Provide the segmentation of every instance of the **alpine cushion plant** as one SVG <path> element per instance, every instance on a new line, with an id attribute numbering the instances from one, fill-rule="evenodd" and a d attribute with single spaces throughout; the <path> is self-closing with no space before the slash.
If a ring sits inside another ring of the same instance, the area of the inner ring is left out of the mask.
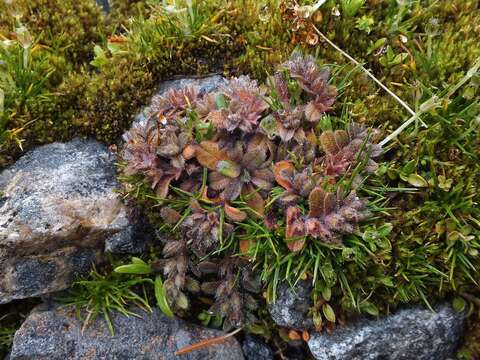
<path id="1" fill-rule="evenodd" d="M 215 300 L 210 311 L 227 319 L 225 326 L 241 326 L 247 320 L 252 320 L 255 302 L 251 294 L 261 290 L 260 283 L 269 288 L 269 279 L 261 268 L 270 261 L 268 252 L 262 252 L 262 242 L 274 244 L 270 236 L 275 238 L 276 261 L 285 263 L 294 256 L 298 259 L 310 257 L 311 246 L 341 248 L 343 236 L 359 234 L 359 223 L 371 217 L 367 199 L 360 197 L 359 190 L 367 175 L 375 171 L 382 148 L 375 143 L 377 132 L 352 123 L 343 125 L 346 129 L 325 129 L 321 121 L 333 107 L 338 92 L 331 82 L 329 69 L 318 67 L 313 57 L 295 53 L 290 60 L 282 65 L 264 86 L 246 76 L 229 79 L 218 91 L 203 94 L 193 87 L 170 91 L 154 103 L 155 110 L 147 121 L 135 125 L 125 136 L 126 143 L 121 153 L 124 163 L 123 171 L 126 179 L 134 175 L 141 175 L 155 193 L 149 197 L 156 199 L 163 223 L 160 229 L 169 231 L 169 240 L 165 240 L 162 259 L 155 262 L 154 268 L 165 276 L 164 288 L 170 305 L 179 311 L 187 310 L 189 302 L 185 294 L 196 282 L 202 284 L 193 288 L 208 294 L 208 284 L 216 283 Z M 201 270 L 206 263 L 217 263 L 212 272 Z M 297 277 L 303 270 L 299 268 L 290 272 Z"/>

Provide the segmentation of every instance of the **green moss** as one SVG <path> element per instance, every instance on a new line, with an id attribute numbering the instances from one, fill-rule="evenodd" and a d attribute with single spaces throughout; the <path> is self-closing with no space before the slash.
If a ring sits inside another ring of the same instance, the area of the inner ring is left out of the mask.
<path id="1" fill-rule="evenodd" d="M 83 35 L 79 41 L 74 40 L 73 33 L 64 37 L 70 24 L 59 22 L 60 17 L 43 15 L 36 21 L 28 24 L 35 31 L 40 24 L 49 24 L 39 36 L 39 42 L 51 45 L 55 43 L 57 48 L 66 47 L 65 53 L 52 51 L 58 59 L 64 59 L 61 66 L 55 63 L 56 84 L 45 88 L 45 92 L 55 93 L 55 101 L 47 108 L 31 107 L 21 112 L 15 107 L 10 110 L 14 115 L 9 122 L 9 128 L 17 128 L 29 124 L 22 132 L 24 150 L 35 144 L 56 140 L 66 140 L 74 135 L 94 136 L 107 142 L 114 142 L 129 124 L 141 105 L 148 101 L 158 81 L 180 74 L 202 74 L 214 72 L 229 73 L 243 71 L 265 74 L 277 61 L 286 57 L 292 48 L 279 47 L 286 37 L 277 38 L 272 35 L 276 32 L 287 35 L 289 31 L 281 31 L 282 22 L 279 14 L 275 12 L 276 1 L 272 1 L 270 20 L 263 24 L 260 33 L 256 27 L 260 7 L 253 1 L 235 2 L 222 10 L 217 0 L 195 3 L 191 18 L 167 16 L 162 7 L 153 7 L 149 18 L 138 17 L 129 22 L 126 30 L 116 27 L 122 37 L 106 42 L 105 35 L 111 25 L 101 28 L 105 22 L 103 16 L 92 12 L 98 11 L 97 7 L 84 6 L 82 19 L 92 16 L 91 24 L 81 22 L 71 30 Z M 93 55 L 93 41 L 97 41 L 104 57 L 95 68 L 90 65 Z M 57 1 L 43 5 L 42 9 L 51 9 L 52 14 L 56 13 Z M 14 155 L 20 153 L 14 145 L 3 151 Z M 58 13 L 66 15 L 65 11 L 73 11 L 73 2 Z M 259 46 L 274 47 L 257 52 Z M 122 3 L 114 4 L 124 14 Z M 246 13 L 237 10 L 245 7 L 250 11 Z M 276 39 L 272 42 L 263 43 L 268 38 Z M 57 45 L 65 40 L 67 44 Z"/>
<path id="2" fill-rule="evenodd" d="M 476 128 L 478 121 L 478 85 L 473 81 L 422 117 L 429 127 L 423 131 L 413 125 L 403 133 L 398 142 L 387 152 L 382 181 L 370 184 L 372 193 L 384 199 L 388 210 L 382 212 L 375 224 L 363 229 L 364 234 L 374 232 L 389 221 L 393 228 L 386 240 L 391 245 L 383 249 L 373 242 L 367 249 L 359 245 L 358 239 L 348 239 L 349 250 L 344 252 L 322 249 L 319 263 L 323 264 L 320 271 L 307 253 L 291 261 L 290 269 L 298 268 L 295 277 L 305 273 L 320 273 L 323 278 L 314 296 L 320 297 L 325 288 L 332 288 L 332 303 L 336 310 L 374 312 L 391 310 L 401 303 L 422 302 L 429 304 L 452 293 L 458 294 L 477 288 L 479 261 L 479 213 L 475 205 L 480 200 L 474 186 L 480 181 L 478 164 L 479 142 Z M 375 19 L 370 34 L 355 27 L 357 19 L 332 15 L 332 1 L 323 11 L 323 19 L 316 24 L 326 35 L 370 69 L 379 79 L 416 109 L 433 94 L 439 94 L 463 76 L 479 55 L 480 48 L 475 43 L 479 30 L 474 20 L 480 13 L 474 1 L 457 1 L 446 7 L 433 1 L 400 6 L 382 3 L 380 10 L 372 6 L 363 8 L 358 15 Z M 315 54 L 325 63 L 349 64 L 347 60 L 326 44 L 311 46 L 305 41 L 307 33 L 293 30 L 293 24 L 272 13 L 266 23 L 272 27 L 271 33 L 260 22 L 252 29 L 249 22 L 240 20 L 245 13 L 247 18 L 253 17 L 248 11 L 234 12 L 229 13 L 230 28 L 239 47 L 245 49 L 233 61 L 237 68 L 261 78 L 271 71 L 270 64 L 285 58 L 296 44 Z M 381 90 L 357 68 L 351 75 L 342 97 L 343 102 L 334 115 L 340 117 L 342 110 L 347 109 L 351 118 L 370 125 L 382 126 L 388 132 L 398 127 L 409 115 L 395 100 Z M 285 277 L 285 267 L 275 268 L 276 259 L 266 260 L 268 282 Z M 264 7 L 246 7 L 258 15 Z M 148 204 L 148 188 L 139 193 Z M 415 188 L 419 178 L 426 182 L 427 186 Z M 353 69 L 348 66 L 340 70 L 342 76 Z M 378 39 L 385 39 L 378 49 L 373 46 Z M 154 209 L 150 217 L 161 223 Z M 438 22 L 440 30 L 430 29 Z M 257 36 L 263 33 L 273 34 L 269 37 Z M 465 89 L 472 89 L 463 97 Z M 393 55 L 386 52 L 389 46 Z"/>
<path id="3" fill-rule="evenodd" d="M 463 346 L 459 350 L 457 353 L 457 358 L 464 360 L 472 360 L 480 358 L 480 323 L 476 317 L 474 320 L 469 321 L 466 329 L 466 333 Z"/>
<path id="4" fill-rule="evenodd" d="M 147 4 L 148 2 L 144 0 L 113 0 L 109 2 L 110 6 L 110 10 L 107 16 L 107 21 L 116 27 L 119 28 L 123 26 L 128 26 L 129 19 L 138 17 L 142 16 L 147 17 L 151 14 L 152 6 Z"/>
<path id="5" fill-rule="evenodd" d="M 13 2 L 13 6 L 19 9 L 19 21 L 27 27 L 35 38 L 42 44 L 52 48 L 58 55 L 65 56 L 68 62 L 74 65 L 82 64 L 92 57 L 93 46 L 108 34 L 105 17 L 100 8 L 94 1 L 56 0 L 18 0 Z M 16 19 L 12 14 L 12 8 L 2 3 L 0 13 L 0 29 L 11 31 L 15 28 Z"/>
<path id="6" fill-rule="evenodd" d="M 35 0 L 21 2 L 24 14 L 21 18 L 40 44 L 32 58 L 32 84 L 51 73 L 37 93 L 6 104 L 5 130 L 25 127 L 21 134 L 25 150 L 37 144 L 60 140 L 65 141 L 75 136 L 92 136 L 109 143 L 115 143 L 141 107 L 148 102 L 159 81 L 181 74 L 203 74 L 215 72 L 231 75 L 246 73 L 262 80 L 297 47 L 317 55 L 321 63 L 338 65 L 339 77 L 350 76 L 332 118 L 341 118 L 344 110 L 354 121 L 383 128 L 386 133 L 395 129 L 408 117 L 408 113 L 359 69 L 355 69 L 341 54 L 322 41 L 313 45 L 306 40 L 314 33 L 307 27 L 298 27 L 281 0 L 256 1 L 252 0 L 209 0 L 196 2 L 194 15 L 189 18 L 168 14 L 159 6 L 150 7 L 146 1 L 114 0 L 111 13 L 105 16 L 91 0 Z M 337 310 L 370 312 L 387 311 L 401 303 L 416 301 L 431 302 L 450 293 L 476 293 L 479 267 L 479 195 L 476 190 L 480 181 L 478 124 L 479 100 L 478 80 L 473 79 L 459 91 L 422 117 L 429 127 L 424 129 L 411 125 L 387 153 L 382 182 L 369 184 L 388 201 L 376 222 L 361 229 L 372 233 L 387 222 L 394 226 L 388 239 L 391 249 L 381 249 L 373 242 L 368 248 L 358 245 L 358 238 L 351 238 L 347 252 L 321 248 L 320 268 L 323 278 L 314 295 L 319 298 L 328 286 L 332 288 L 332 305 Z M 331 0 L 322 7 L 315 23 L 322 33 L 359 61 L 414 109 L 434 94 L 438 94 L 462 78 L 480 54 L 479 5 L 475 0 L 454 0 L 448 3 L 429 0 L 410 2 L 400 6 L 394 1 L 369 0 L 353 18 L 334 11 L 335 1 Z M 0 38 L 10 38 L 15 24 L 3 1 L 0 5 Z M 148 188 L 136 178 L 132 188 L 140 186 L 139 201 L 146 209 L 155 205 Z M 13 142 L 0 149 L 4 164 L 22 152 Z M 299 256 L 290 265 L 314 274 L 316 265 Z M 409 175 L 420 176 L 428 186 L 415 188 Z M 148 215 L 154 223 L 162 223 L 155 208 Z M 358 25 L 358 19 L 371 19 L 369 29 Z M 25 94 L 28 87 L 21 85 L 18 93 Z M 12 92 L 9 99 L 20 98 Z M 280 276 L 274 272 L 268 276 Z"/>

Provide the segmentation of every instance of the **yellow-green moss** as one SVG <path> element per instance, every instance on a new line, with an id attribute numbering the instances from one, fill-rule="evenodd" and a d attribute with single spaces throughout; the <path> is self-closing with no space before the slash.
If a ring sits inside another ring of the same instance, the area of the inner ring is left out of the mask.
<path id="1" fill-rule="evenodd" d="M 105 16 L 92 0 L 36 0 L 30 1 L 22 0 L 27 15 L 21 18 L 42 43 L 51 47 L 52 63 L 56 69 L 54 81 L 46 90 L 55 94 L 55 104 L 45 108 L 36 107 L 17 111 L 9 126 L 18 127 L 35 120 L 35 125 L 25 129 L 23 135 L 25 148 L 32 144 L 59 139 L 65 140 L 76 134 L 95 136 L 108 142 L 113 142 L 128 124 L 140 105 L 145 103 L 158 81 L 175 75 L 220 72 L 227 74 L 247 73 L 261 79 L 277 64 L 286 59 L 296 46 L 317 54 L 324 63 L 348 64 L 339 53 L 321 41 L 313 46 L 306 42 L 301 32 L 295 32 L 291 19 L 285 19 L 281 0 L 256 1 L 250 0 L 211 0 L 198 2 L 209 30 L 201 35 L 181 38 L 155 31 L 155 26 L 164 20 L 158 6 L 152 7 L 145 1 L 130 2 L 119 0 L 113 1 L 111 14 Z M 383 82 L 415 108 L 421 86 L 418 81 L 428 85 L 439 86 L 459 78 L 480 50 L 475 44 L 479 35 L 479 25 L 474 21 L 479 15 L 478 4 L 471 0 L 456 0 L 445 6 L 430 0 L 400 8 L 396 3 L 370 0 L 355 17 L 335 16 L 332 11 L 335 1 L 328 1 L 321 9 L 321 14 L 316 23 L 320 30 L 341 47 L 372 70 Z M 348 104 L 353 119 L 366 123 L 394 127 L 405 118 L 406 113 L 398 103 L 380 89 L 360 71 L 356 69 L 343 97 Z M 381 38 L 397 53 L 408 51 L 411 55 L 403 63 L 389 67 L 382 66 L 379 50 L 370 51 L 371 45 Z M 107 48 L 107 37 L 113 30 L 126 38 L 126 51 L 111 55 Z M 100 68 L 91 67 L 94 43 L 98 45 L 107 53 L 107 64 Z M 11 15 L 3 11 L 0 17 L 0 29 L 6 37 L 13 26 Z M 373 18 L 372 31 L 368 33 L 356 27 L 357 19 L 363 16 Z M 439 25 L 439 33 L 431 38 L 425 35 L 433 18 Z M 431 44 L 431 56 L 426 58 L 428 44 Z M 408 40 L 404 45 L 400 40 L 400 35 L 404 35 Z"/>
<path id="2" fill-rule="evenodd" d="M 32 34 L 40 43 L 53 49 L 57 54 L 65 56 L 72 65 L 84 63 L 93 56 L 93 46 L 108 34 L 105 17 L 100 7 L 96 5 L 95 1 L 75 0 L 17 0 L 12 3 L 19 9 L 19 21 L 26 26 Z M 17 22 L 12 13 L 12 9 L 2 2 L 0 13 L 0 30 L 13 31 Z"/>

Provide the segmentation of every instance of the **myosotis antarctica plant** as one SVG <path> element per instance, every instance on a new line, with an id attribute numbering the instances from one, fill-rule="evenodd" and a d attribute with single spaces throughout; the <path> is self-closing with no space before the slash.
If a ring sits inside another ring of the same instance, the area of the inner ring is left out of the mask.
<path id="1" fill-rule="evenodd" d="M 151 266 L 166 277 L 163 286 L 168 304 L 179 312 L 189 308 L 188 292 L 201 292 L 214 295 L 216 300 L 211 306 L 210 312 L 225 318 L 224 327 L 240 326 L 255 320 L 252 314 L 256 307 L 254 294 L 262 290 L 262 281 L 275 289 L 278 276 L 273 284 L 259 268 L 272 254 L 265 253 L 263 260 L 261 247 L 270 241 L 277 262 L 290 265 L 292 259 L 308 258 L 313 246 L 328 249 L 342 246 L 343 237 L 359 233 L 359 223 L 371 217 L 367 198 L 360 197 L 358 191 L 366 176 L 378 169 L 375 160 L 382 150 L 376 143 L 378 132 L 353 123 L 343 125 L 344 129 L 323 129 L 322 121 L 335 103 L 337 89 L 330 82 L 330 70 L 318 66 L 313 57 L 295 53 L 290 60 L 280 66 L 274 76 L 264 86 L 246 76 L 229 79 L 216 92 L 202 93 L 195 87 L 171 90 L 153 104 L 154 112 L 145 122 L 136 124 L 125 136 L 126 144 L 121 154 L 125 164 L 123 171 L 126 176 L 141 175 L 155 193 L 163 223 L 162 229 L 170 232 L 169 240 L 165 240 L 162 257 Z M 286 270 L 296 277 L 309 277 L 308 273 L 301 267 Z"/>

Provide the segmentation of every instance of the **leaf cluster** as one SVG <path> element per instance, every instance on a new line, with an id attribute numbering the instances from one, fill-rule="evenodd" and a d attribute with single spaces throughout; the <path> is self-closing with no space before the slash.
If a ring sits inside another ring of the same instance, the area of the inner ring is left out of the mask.
<path id="1" fill-rule="evenodd" d="M 346 130 L 322 130 L 320 121 L 333 106 L 337 92 L 329 82 L 328 69 L 320 69 L 313 58 L 295 53 L 291 60 L 282 65 L 266 85 L 261 85 L 245 76 L 230 79 L 217 91 L 201 94 L 194 86 L 170 91 L 154 103 L 151 115 L 146 121 L 138 123 L 125 135 L 126 143 L 121 153 L 125 178 L 141 175 L 155 193 L 159 212 L 164 222 L 163 229 L 169 231 L 173 239 L 165 240 L 162 259 L 155 264 L 166 276 L 164 287 L 168 299 L 173 308 L 187 309 L 188 305 L 184 290 L 203 276 L 197 267 L 208 257 L 225 264 L 219 265 L 216 301 L 212 308 L 213 313 L 227 318 L 232 325 L 239 326 L 244 322 L 243 308 L 252 302 L 243 290 L 241 276 L 245 271 L 245 264 L 230 257 L 237 255 L 250 258 L 250 247 L 260 246 L 266 241 L 249 228 L 252 222 L 280 242 L 282 249 L 296 253 L 294 257 L 303 258 L 306 244 L 342 244 L 342 237 L 360 232 L 358 223 L 372 216 L 367 209 L 367 201 L 356 194 L 366 176 L 376 170 L 378 164 L 373 160 L 380 155 L 381 149 L 375 142 L 374 132 L 352 123 Z M 278 262 L 291 255 L 282 253 Z M 190 280 L 190 274 L 196 275 L 197 280 Z M 203 282 L 198 290 L 205 290 Z M 296 117 L 292 120 L 287 113 Z"/>

